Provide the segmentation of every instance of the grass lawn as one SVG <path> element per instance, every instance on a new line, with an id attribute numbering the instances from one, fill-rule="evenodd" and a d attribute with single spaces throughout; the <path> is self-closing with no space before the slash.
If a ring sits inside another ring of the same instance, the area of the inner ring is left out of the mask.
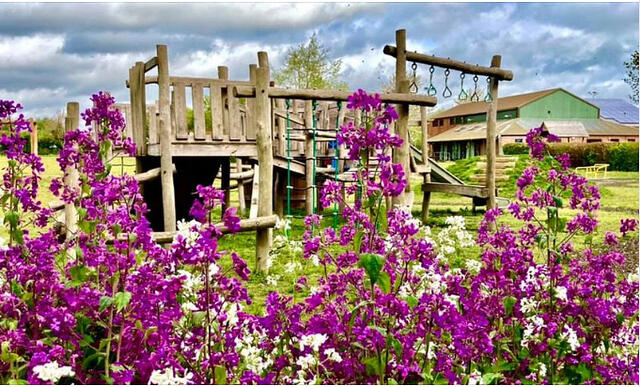
<path id="1" fill-rule="evenodd" d="M 638 172 L 609 172 L 606 179 L 596 179 L 592 181 L 600 187 L 602 197 L 599 215 L 600 226 L 592 241 L 597 245 L 600 244 L 606 230 L 618 230 L 620 219 L 633 217 L 638 218 L 639 176 Z M 268 284 L 266 276 L 257 274 L 252 276 L 248 284 L 250 293 L 256 303 L 248 308 L 255 310 L 261 309 L 264 299 L 268 293 L 276 290 L 299 298 L 307 295 L 308 290 L 303 290 L 296 293 L 294 281 L 302 274 L 307 275 L 310 285 L 315 284 L 315 279 L 323 274 L 323 269 L 295 256 L 286 256 L 274 261 L 270 273 L 271 277 L 280 276 L 275 286 Z M 445 218 L 452 215 L 459 215 L 465 218 L 468 230 L 475 234 L 482 217 L 482 210 L 475 214 L 471 212 L 472 203 L 471 199 L 450 194 L 432 193 L 430 216 L 427 224 L 436 230 L 444 225 Z M 249 266 L 253 267 L 255 252 L 255 233 L 242 233 L 225 237 L 220 243 L 221 249 L 236 252 L 248 262 Z M 54 156 L 42 156 L 46 170 L 44 175 L 39 196 L 42 203 L 48 203 L 56 199 L 48 189 L 51 180 L 61 174 Z M 515 180 L 517 176 L 527 164 L 527 156 L 521 156 L 518 160 L 511 179 L 507 182 L 499 183 L 500 196 L 511 197 L 515 191 Z M 413 210 L 414 216 L 419 217 L 422 201 L 420 189 L 421 179 L 415 176 L 410 183 L 415 196 Z M 302 212 L 297 212 L 293 218 L 292 235 L 293 240 L 300 240 L 304 230 Z M 125 158 L 124 160 L 116 159 L 112 171 L 117 174 L 124 172 L 133 173 L 133 159 Z M 293 260 L 302 262 L 302 268 L 292 273 L 286 272 L 286 264 Z M 453 171 L 466 169 L 468 161 L 445 164 Z M 459 260 L 478 255 L 480 248 L 472 248 L 464 251 L 464 256 Z M 332 214 L 328 210 L 323 221 L 323 226 L 332 227 Z M 519 222 L 505 215 L 504 222 L 517 228 Z M 561 216 L 571 217 L 573 211 L 566 209 L 561 209 Z M 237 192 L 232 190 L 231 201 L 232 205 L 237 204 Z M 0 236 L 6 238 L 7 231 L 3 226 L 0 230 Z M 2 157 L 0 161 L 0 168 L 6 167 L 6 158 Z M 580 237 L 575 242 L 582 244 L 584 239 Z M 274 231 L 275 236 L 282 231 Z"/>

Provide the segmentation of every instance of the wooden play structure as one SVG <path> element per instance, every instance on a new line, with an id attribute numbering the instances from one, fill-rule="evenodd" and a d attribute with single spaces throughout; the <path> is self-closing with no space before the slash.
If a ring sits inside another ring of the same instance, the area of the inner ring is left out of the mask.
<path id="1" fill-rule="evenodd" d="M 291 216 L 291 207 L 305 208 L 307 214 L 317 212 L 318 188 L 325 179 L 348 182 L 352 180 L 345 149 L 337 144 L 336 134 L 342 124 L 352 121 L 358 126 L 361 118 L 347 111 L 345 102 L 353 92 L 329 90 L 295 90 L 276 87 L 271 80 L 267 52 L 258 52 L 257 63 L 248 66 L 248 80 L 230 80 L 228 68 L 219 65 L 217 78 L 183 77 L 170 74 L 167 47 L 158 44 L 155 56 L 130 68 L 127 86 L 130 91 L 130 103 L 117 106 L 126 115 L 126 132 L 137 143 L 136 166 L 136 179 L 141 182 L 143 194 L 148 206 L 155 239 L 160 242 L 169 242 L 175 234 L 177 219 L 187 218 L 197 184 L 210 185 L 217 177 L 228 198 L 231 188 L 237 188 L 241 211 L 250 206 L 249 217 L 241 222 L 242 231 L 256 231 L 256 268 L 264 270 L 271 243 L 271 228 L 275 225 L 277 216 Z M 393 130 L 404 139 L 403 146 L 392 155 L 395 162 L 402 163 L 406 171 L 416 171 L 424 176 L 423 220 L 427 217 L 430 192 L 449 192 L 486 200 L 489 207 L 495 206 L 495 183 L 493 179 L 493 156 L 488 157 L 487 170 L 488 182 L 487 187 L 465 185 L 427 156 L 427 107 L 434 107 L 437 101 L 434 93 L 416 94 L 406 77 L 406 60 L 422 63 L 491 77 L 491 95 L 496 99 L 499 80 L 513 79 L 510 72 L 499 69 L 500 57 L 495 55 L 490 69 L 456 61 L 407 52 L 405 30 L 396 33 L 396 46 L 386 46 L 383 52 L 396 58 L 396 91 L 380 95 L 384 103 L 395 104 L 399 117 Z M 422 151 L 410 146 L 408 124 L 421 125 L 423 137 Z M 67 107 L 67 129 L 78 127 L 78 104 L 70 103 Z M 495 138 L 495 103 L 491 103 L 489 110 L 490 129 L 487 137 Z M 408 122 L 409 105 L 420 106 L 420 121 Z M 66 205 L 67 230 L 73 230 L 74 209 L 72 205 Z M 393 200 L 396 205 L 412 204 L 406 193 Z M 148 102 L 149 87 L 157 87 L 157 101 Z M 70 182 L 77 178 L 70 174 Z"/>

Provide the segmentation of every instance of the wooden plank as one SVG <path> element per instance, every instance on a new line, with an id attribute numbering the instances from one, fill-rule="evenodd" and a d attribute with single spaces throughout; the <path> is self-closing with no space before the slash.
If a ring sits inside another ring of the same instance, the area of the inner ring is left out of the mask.
<path id="1" fill-rule="evenodd" d="M 194 157 L 199 156 L 206 155 L 210 157 L 254 157 L 258 155 L 256 143 L 239 143 L 237 142 L 231 143 L 224 141 L 214 141 L 210 142 L 201 141 L 195 142 L 172 143 L 170 146 L 172 154 L 176 156 Z M 161 156 L 161 147 L 158 143 L 153 145 L 149 144 L 147 152 L 149 156 Z"/>
<path id="2" fill-rule="evenodd" d="M 234 97 L 230 94 L 228 94 L 229 126 L 229 140 L 241 140 L 244 138 L 242 129 L 242 125 L 239 107 L 239 99 Z"/>
<path id="3" fill-rule="evenodd" d="M 161 169 L 162 168 L 158 167 L 157 168 L 153 168 L 145 172 L 135 174 L 133 177 L 139 182 L 144 182 L 156 179 L 157 178 L 161 175 Z M 174 175 L 177 171 L 175 165 L 176 164 L 172 164 L 172 172 Z"/>
<path id="4" fill-rule="evenodd" d="M 148 144 L 158 144 L 158 112 L 157 103 L 147 107 L 147 114 L 149 122 L 149 133 Z"/>
<path id="5" fill-rule="evenodd" d="M 288 89 L 269 87 L 269 98 L 279 98 L 324 101 L 346 101 L 354 92 L 333 90 L 299 89 Z M 401 103 L 420 106 L 434 106 L 438 103 L 436 97 L 418 94 L 390 93 L 384 93 L 379 95 L 383 103 L 397 104 Z M 254 98 L 256 94 L 254 86 L 234 86 L 232 89 L 233 95 L 237 97 Z"/>
<path id="6" fill-rule="evenodd" d="M 258 217 L 258 207 L 259 201 L 258 203 L 259 191 L 259 165 L 254 165 L 254 175 L 252 185 L 252 195 L 251 200 L 250 213 L 249 218 L 252 219 Z"/>
<path id="7" fill-rule="evenodd" d="M 156 67 L 158 64 L 158 58 L 155 56 L 150 59 L 144 64 L 144 71 L 145 73 Z"/>
<path id="8" fill-rule="evenodd" d="M 300 118 L 299 115 L 298 115 L 293 112 L 289 114 L 289 119 L 291 123 L 292 129 L 296 125 L 300 125 L 304 126 L 305 124 L 304 119 Z M 273 112 L 274 115 L 280 118 L 282 118 L 286 119 L 287 115 L 286 114 L 286 109 L 281 109 L 283 108 L 276 107 Z M 247 99 L 247 101 L 253 100 L 251 99 Z"/>
<path id="9" fill-rule="evenodd" d="M 211 112 L 212 118 L 212 140 L 219 140 L 223 139 L 223 107 L 222 90 L 221 86 L 216 84 L 210 83 Z"/>
<path id="10" fill-rule="evenodd" d="M 256 138 L 256 131 L 257 133 L 255 118 L 255 99 L 249 97 L 246 101 L 246 139 L 252 140 Z M 251 64 L 249 67 L 249 77 L 251 84 L 255 84 L 255 81 L 257 65 Z"/>
<path id="11" fill-rule="evenodd" d="M 254 174 L 254 171 L 248 171 L 244 172 L 242 171 L 243 163 L 241 158 L 236 158 L 236 167 L 237 171 L 235 174 L 231 173 L 231 179 L 236 179 L 238 184 L 238 198 L 239 204 L 238 208 L 242 216 L 245 212 L 246 208 L 245 197 L 245 193 L 243 179 L 244 181 L 245 177 L 241 175 L 248 173 L 247 178 L 251 177 L 252 178 Z"/>
<path id="12" fill-rule="evenodd" d="M 399 136 L 403 141 L 401 146 L 393 149 L 393 162 L 401 164 L 405 172 L 410 177 L 410 145 L 408 135 L 408 128 L 409 106 L 403 103 L 396 105 L 396 110 L 398 114 L 398 118 L 395 122 L 395 134 Z M 396 42 L 399 54 L 396 56 L 395 89 L 397 93 L 405 94 L 409 92 L 409 81 L 406 76 L 406 58 L 404 54 L 406 53 L 406 30 L 402 29 L 396 31 Z M 392 198 L 392 204 L 402 206 L 411 206 L 411 191 L 409 183 L 403 192 Z"/>
<path id="13" fill-rule="evenodd" d="M 168 54 L 166 45 L 157 45 L 158 69 L 159 101 L 160 119 L 159 124 L 161 164 L 161 177 L 164 231 L 176 231 L 176 219 L 175 196 L 172 168 L 173 165 L 172 158 L 170 118 L 169 93 L 170 93 L 169 80 Z"/>
<path id="14" fill-rule="evenodd" d="M 186 85 L 183 83 L 175 83 L 173 87 L 174 95 L 174 102 L 173 100 L 174 107 L 176 127 L 176 139 L 180 140 L 184 140 L 188 139 L 187 123 L 186 108 Z"/>
<path id="15" fill-rule="evenodd" d="M 493 67 L 487 67 L 470 64 L 448 58 L 444 58 L 413 52 L 406 52 L 405 55 L 408 61 L 441 67 L 463 72 L 467 74 L 474 74 L 495 77 L 499 80 L 511 81 L 514 77 L 511 71 Z M 399 49 L 391 45 L 386 45 L 383 50 L 383 53 L 390 56 L 397 57 L 399 52 L 405 51 L 407 50 Z"/>
<path id="16" fill-rule="evenodd" d="M 206 140 L 205 115 L 203 85 L 199 83 L 192 85 L 192 99 L 194 119 L 194 140 Z"/>
<path id="17" fill-rule="evenodd" d="M 220 86 L 224 86 L 228 84 L 242 86 L 252 86 L 253 83 L 246 81 L 238 81 L 234 80 L 226 81 L 220 79 L 212 78 L 196 77 L 192 77 L 170 76 L 170 85 L 176 82 L 183 83 L 189 85 L 197 83 L 201 83 L 205 84 L 210 83 L 214 83 Z M 150 76 L 145 76 L 145 84 L 158 84 L 158 77 L 152 75 Z M 130 82 L 127 80 L 125 83 L 126 87 L 130 87 Z"/>
<path id="18" fill-rule="evenodd" d="M 145 116 L 146 112 L 144 97 L 145 98 L 143 79 L 144 74 L 143 70 L 144 66 L 144 62 L 137 62 L 129 71 L 130 86 L 131 116 L 132 131 L 133 135 L 133 140 L 136 144 L 136 155 L 142 156 L 146 153 Z"/>
<path id="19" fill-rule="evenodd" d="M 77 230 L 77 211 L 74 203 L 67 203 L 65 206 L 65 218 L 66 238 L 69 239 L 73 238 Z M 75 102 L 67 102 L 65 125 L 65 133 L 76 129 L 79 127 L 79 103 Z M 68 166 L 64 172 L 64 184 L 74 191 L 79 192 L 80 188 L 79 183 L 79 174 L 77 169 L 72 166 Z"/>
<path id="20" fill-rule="evenodd" d="M 229 109 L 228 111 L 229 103 L 229 92 L 230 92 L 228 84 L 225 82 L 221 88 L 222 105 L 222 134 L 224 138 L 229 138 Z M 228 81 L 228 68 L 225 66 L 218 66 L 217 70 L 218 72 L 218 79 L 221 81 Z"/>
<path id="21" fill-rule="evenodd" d="M 432 182 L 428 183 L 422 183 L 422 191 L 434 192 L 438 192 L 451 193 L 463 196 L 472 197 L 484 198 L 488 198 L 489 192 L 487 188 L 483 186 L 469 185 L 455 184 L 441 183 Z"/>

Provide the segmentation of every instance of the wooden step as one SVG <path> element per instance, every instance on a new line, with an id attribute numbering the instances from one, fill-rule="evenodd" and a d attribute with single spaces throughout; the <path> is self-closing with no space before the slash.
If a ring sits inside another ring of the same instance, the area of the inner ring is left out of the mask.
<path id="1" fill-rule="evenodd" d="M 484 174 L 476 174 L 471 177 L 472 181 L 484 183 L 486 179 Z M 496 175 L 495 178 L 496 182 L 505 182 L 510 180 L 508 179 L 510 179 L 508 175 Z"/>

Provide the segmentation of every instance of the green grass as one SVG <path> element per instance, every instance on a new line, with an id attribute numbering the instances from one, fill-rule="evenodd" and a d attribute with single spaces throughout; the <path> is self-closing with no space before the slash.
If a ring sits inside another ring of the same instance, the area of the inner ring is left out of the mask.
<path id="1" fill-rule="evenodd" d="M 638 217 L 639 172 L 609 172 L 606 180 L 598 179 L 593 182 L 600 187 L 602 196 L 599 218 L 600 224 L 598 232 L 594 236 L 594 243 L 598 244 L 602 242 L 605 230 L 618 230 L 620 218 Z M 277 291 L 300 299 L 308 294 L 308 290 L 295 291 L 294 281 L 301 275 L 307 275 L 309 285 L 314 285 L 318 277 L 322 276 L 324 272 L 322 267 L 316 267 L 300 257 L 285 256 L 274 260 L 270 275 L 281 275 L 277 286 L 268 285 L 265 276 L 260 274 L 253 274 L 248 283 L 248 288 L 254 302 L 248 309 L 255 312 L 261 310 L 265 298 L 270 292 Z M 481 210 L 474 215 L 471 210 L 472 199 L 449 194 L 433 193 L 431 201 L 430 214 L 427 224 L 436 230 L 443 227 L 446 216 L 459 215 L 464 217 L 469 231 L 475 235 L 483 215 Z M 220 248 L 229 252 L 235 251 L 246 260 L 250 268 L 254 267 L 255 253 L 255 233 L 251 232 L 227 236 L 220 241 Z M 56 198 L 47 190 L 52 178 L 62 176 L 54 156 L 44 156 L 43 161 L 46 169 L 41 186 L 39 197 L 43 203 L 48 203 Z M 528 156 L 519 156 L 510 180 L 499 184 L 500 196 L 512 197 L 515 190 L 515 178 L 527 166 Z M 476 160 L 450 162 L 444 165 L 464 179 L 472 174 L 470 165 L 475 165 Z M 411 186 L 415 196 L 413 210 L 414 216 L 419 217 L 422 201 L 422 194 L 420 190 L 421 177 L 412 177 Z M 298 209 L 294 214 L 291 234 L 293 240 L 300 240 L 304 231 L 303 214 Z M 471 257 L 477 257 L 481 250 L 477 247 L 464 250 L 454 264 L 458 264 Z M 299 260 L 303 266 L 297 273 L 286 273 L 285 266 L 292 259 Z M 118 158 L 114 163 L 113 172 L 119 174 L 123 170 L 129 173 L 133 172 L 133 166 L 120 167 Z M 332 227 L 331 211 L 326 211 L 322 227 Z M 517 228 L 521 223 L 505 215 L 504 222 Z M 231 197 L 231 205 L 237 205 L 237 191 L 233 190 Z M 571 217 L 574 212 L 567 209 L 561 209 L 561 216 Z M 0 168 L 6 167 L 6 158 L 0 158 Z M 6 238 L 7 232 L 3 227 L 0 231 L 0 236 Z M 132 159 L 124 159 L 125 164 L 134 164 Z M 577 241 L 578 245 L 584 244 L 584 239 L 579 237 Z M 226 258 L 221 264 L 227 267 L 230 263 Z M 274 231 L 274 235 L 278 235 L 282 231 Z"/>

